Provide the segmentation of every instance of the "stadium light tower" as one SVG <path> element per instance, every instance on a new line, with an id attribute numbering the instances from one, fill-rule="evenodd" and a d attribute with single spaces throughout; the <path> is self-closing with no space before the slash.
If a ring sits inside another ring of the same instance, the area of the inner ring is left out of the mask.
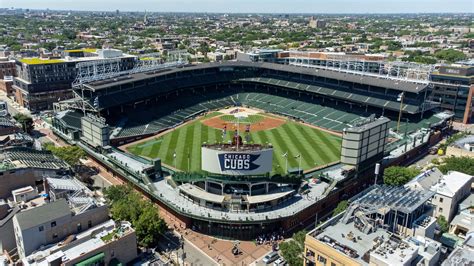
<path id="1" fill-rule="evenodd" d="M 400 122 L 402 114 L 403 102 L 405 95 L 405 93 L 403 92 L 398 95 L 397 101 L 400 101 L 400 106 L 398 119 L 397 126 L 397 133 L 399 133 Z"/>

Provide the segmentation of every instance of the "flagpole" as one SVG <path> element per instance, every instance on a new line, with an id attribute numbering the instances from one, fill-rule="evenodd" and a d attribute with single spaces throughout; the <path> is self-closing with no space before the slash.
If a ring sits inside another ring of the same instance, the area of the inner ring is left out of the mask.
<path id="1" fill-rule="evenodd" d="M 237 144 L 237 150 L 239 150 L 239 143 L 240 129 L 239 131 L 240 127 L 240 116 L 237 116 L 238 121 L 237 122 L 237 136 L 236 140 Z"/>
<path id="2" fill-rule="evenodd" d="M 299 154 L 299 164 L 298 171 L 300 174 L 301 170 L 301 154 Z"/>

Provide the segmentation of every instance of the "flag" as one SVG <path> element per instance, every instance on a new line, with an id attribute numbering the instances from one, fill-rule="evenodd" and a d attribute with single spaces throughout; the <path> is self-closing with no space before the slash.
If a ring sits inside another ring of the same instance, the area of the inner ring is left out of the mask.
<path id="1" fill-rule="evenodd" d="M 284 152 L 286 153 L 282 154 L 282 157 L 286 157 L 285 158 L 288 156 L 288 152 Z"/>
<path id="2" fill-rule="evenodd" d="M 250 130 L 250 124 L 247 124 L 246 127 L 246 132 L 248 133 Z"/>
<path id="3" fill-rule="evenodd" d="M 300 158 L 302 156 L 299 154 L 293 158 L 297 159 L 295 158 Z"/>

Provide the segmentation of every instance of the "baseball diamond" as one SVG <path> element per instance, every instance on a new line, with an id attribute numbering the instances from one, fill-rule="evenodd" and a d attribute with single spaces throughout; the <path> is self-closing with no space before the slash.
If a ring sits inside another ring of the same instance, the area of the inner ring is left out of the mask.
<path id="1" fill-rule="evenodd" d="M 274 149 L 273 173 L 282 173 L 286 171 L 286 160 L 283 154 L 287 153 L 288 169 L 298 168 L 299 161 L 296 157 L 301 154 L 301 168 L 306 170 L 337 161 L 340 156 L 340 149 L 341 141 L 340 137 L 331 134 L 295 121 L 277 118 L 264 114 L 250 115 L 246 118 L 241 120 L 240 134 L 246 142 L 265 145 L 270 143 Z M 126 149 L 133 154 L 149 158 L 161 158 L 164 164 L 186 171 L 201 171 L 201 145 L 205 143 L 229 143 L 235 132 L 237 119 L 230 115 L 223 115 L 218 112 L 214 112 L 156 137 L 131 145 L 127 145 Z M 225 136 L 223 126 L 219 128 L 213 124 L 205 123 L 216 118 L 220 118 L 222 122 L 228 121 Z M 273 127 L 267 130 L 262 128 L 268 118 L 271 122 L 275 120 L 281 122 L 274 128 L 274 123 L 268 126 Z M 250 125 L 250 133 L 245 132 L 246 125 Z M 258 127 L 259 130 L 254 131 L 253 126 Z"/>

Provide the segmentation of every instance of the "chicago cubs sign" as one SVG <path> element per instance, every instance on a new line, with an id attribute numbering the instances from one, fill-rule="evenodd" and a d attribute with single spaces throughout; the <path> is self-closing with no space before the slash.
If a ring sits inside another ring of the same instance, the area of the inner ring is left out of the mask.
<path id="1" fill-rule="evenodd" d="M 231 175 L 253 175 L 264 174 L 271 171 L 272 165 L 272 149 L 264 149 L 252 151 L 227 151 L 214 149 L 207 147 L 202 147 L 202 170 L 213 173 Z"/>

